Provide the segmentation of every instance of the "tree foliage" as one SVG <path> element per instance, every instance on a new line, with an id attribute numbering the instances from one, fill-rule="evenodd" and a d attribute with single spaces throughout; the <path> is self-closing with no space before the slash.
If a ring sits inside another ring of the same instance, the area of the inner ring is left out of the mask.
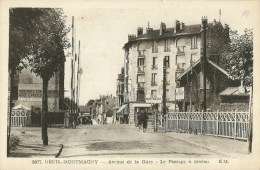
<path id="1" fill-rule="evenodd" d="M 20 71 L 24 68 L 28 66 L 28 56 L 32 55 L 33 53 L 32 46 L 33 48 L 33 42 L 35 41 L 34 36 L 36 32 L 35 23 L 37 22 L 38 18 L 41 14 L 39 10 L 33 9 L 29 10 L 25 8 L 11 8 L 9 12 L 9 71 L 13 72 Z"/>
<path id="2" fill-rule="evenodd" d="M 229 52 L 227 56 L 227 61 L 226 68 L 233 78 L 241 80 L 245 86 L 251 86 L 253 83 L 253 36 L 252 29 L 245 29 L 243 34 L 239 35 L 237 31 L 230 31 L 230 34 L 231 42 L 229 46 Z"/>
<path id="3" fill-rule="evenodd" d="M 35 40 L 33 44 L 33 55 L 30 59 L 31 66 L 34 73 L 44 79 L 49 80 L 54 74 L 58 69 L 61 63 L 65 61 L 64 49 L 69 47 L 69 43 L 66 35 L 69 31 L 65 24 L 65 17 L 61 9 L 54 9 L 48 8 L 50 9 L 38 9 L 42 14 L 38 19 L 38 23 L 35 24 L 38 32 L 35 36 Z"/>

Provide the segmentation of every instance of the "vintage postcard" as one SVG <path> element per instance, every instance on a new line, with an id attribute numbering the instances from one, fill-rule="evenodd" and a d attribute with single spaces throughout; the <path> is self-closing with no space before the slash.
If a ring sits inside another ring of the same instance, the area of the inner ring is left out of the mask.
<path id="1" fill-rule="evenodd" d="M 258 63 L 259 47 L 260 5 L 259 1 L 134 1 L 18 1 L 1 0 L 0 4 L 1 70 L 1 147 L 0 170 L 29 169 L 188 169 L 260 169 L 258 121 L 259 74 Z"/>

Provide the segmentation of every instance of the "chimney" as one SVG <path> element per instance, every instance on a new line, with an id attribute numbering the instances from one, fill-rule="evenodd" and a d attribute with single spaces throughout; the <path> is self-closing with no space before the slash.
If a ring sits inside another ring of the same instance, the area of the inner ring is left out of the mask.
<path id="1" fill-rule="evenodd" d="M 124 67 L 122 67 L 121 70 L 121 75 L 124 75 Z"/>
<path id="2" fill-rule="evenodd" d="M 150 28 L 150 27 L 146 29 L 146 33 L 148 34 L 152 32 L 153 30 L 153 28 Z"/>
<path id="3" fill-rule="evenodd" d="M 160 35 L 161 35 L 166 32 L 166 24 L 162 22 L 161 21 L 160 28 Z"/>
<path id="4" fill-rule="evenodd" d="M 143 28 L 142 27 L 138 27 L 137 30 L 137 36 L 139 36 L 143 34 Z"/>
<path id="5" fill-rule="evenodd" d="M 175 33 L 177 33 L 180 29 L 180 23 L 177 19 L 175 22 L 175 31 L 176 29 Z"/>
<path id="6" fill-rule="evenodd" d="M 136 36 L 131 34 L 129 35 L 128 36 L 128 41 L 132 41 L 136 40 Z"/>
<path id="7" fill-rule="evenodd" d="M 183 30 L 185 25 L 182 21 L 180 25 L 180 30 Z"/>

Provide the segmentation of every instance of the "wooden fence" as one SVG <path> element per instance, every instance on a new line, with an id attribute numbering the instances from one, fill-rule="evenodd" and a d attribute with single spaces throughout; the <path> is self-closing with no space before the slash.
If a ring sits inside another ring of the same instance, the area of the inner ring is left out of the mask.
<path id="1" fill-rule="evenodd" d="M 235 111 L 227 112 L 222 112 L 216 111 L 218 112 L 169 112 L 167 116 L 166 131 L 183 131 L 191 133 L 197 133 L 211 135 L 226 137 L 230 138 L 243 139 L 247 139 L 248 126 L 249 118 L 249 112 L 239 112 Z"/>

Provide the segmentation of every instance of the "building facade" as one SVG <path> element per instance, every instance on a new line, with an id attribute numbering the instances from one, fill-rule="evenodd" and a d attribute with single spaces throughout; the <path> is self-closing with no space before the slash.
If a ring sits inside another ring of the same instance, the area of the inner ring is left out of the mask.
<path id="1" fill-rule="evenodd" d="M 124 87 L 125 102 L 129 107 L 129 112 L 130 124 L 135 121 L 137 112 L 141 109 L 146 109 L 149 114 L 149 109 L 151 105 L 155 104 L 159 105 L 158 109 L 161 110 L 162 97 L 163 91 L 163 61 L 165 57 L 166 63 L 166 104 L 168 108 L 175 104 L 176 99 L 175 91 L 178 86 L 177 76 L 179 76 L 193 64 L 201 58 L 203 50 L 202 44 L 203 44 L 202 24 L 190 25 L 186 25 L 180 21 L 176 21 L 174 28 L 167 28 L 165 23 L 160 23 L 160 29 L 154 30 L 148 27 L 145 34 L 142 27 L 137 29 L 137 35 L 128 35 L 128 41 L 123 48 L 125 50 L 124 61 L 125 72 L 124 76 L 125 88 Z M 213 22 L 208 24 L 206 38 L 207 44 L 206 48 L 207 58 L 219 64 L 221 61 L 221 56 L 218 49 L 229 41 L 229 28 L 226 24 L 224 28 L 221 23 L 214 20 Z"/>
<path id="2" fill-rule="evenodd" d="M 24 68 L 17 76 L 17 81 L 16 85 L 14 92 L 14 104 L 15 106 L 21 104 L 26 106 L 30 108 L 42 108 L 42 86 L 43 86 L 41 78 L 32 72 L 31 73 L 30 68 Z M 63 105 L 64 99 L 64 63 L 63 63 L 59 71 L 55 73 L 53 77 L 49 80 L 48 87 L 48 110 L 51 112 L 57 112 L 61 110 Z"/>

